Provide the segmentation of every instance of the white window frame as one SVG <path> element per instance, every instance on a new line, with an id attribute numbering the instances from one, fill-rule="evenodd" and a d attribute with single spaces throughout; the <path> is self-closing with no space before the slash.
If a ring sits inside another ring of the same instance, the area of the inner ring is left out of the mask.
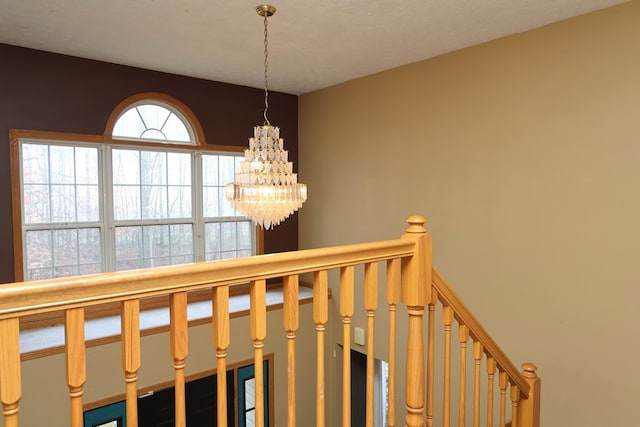
<path id="1" fill-rule="evenodd" d="M 99 218 L 98 222 L 88 222 L 25 224 L 24 186 L 22 170 L 20 170 L 20 205 L 22 219 L 21 232 L 22 236 L 23 278 L 28 279 L 26 235 L 28 231 L 91 228 L 99 228 L 101 233 L 102 272 L 116 271 L 116 260 L 115 229 L 119 226 L 141 226 L 187 224 L 193 225 L 194 262 L 205 262 L 205 224 L 249 221 L 245 216 L 205 217 L 203 211 L 203 186 L 202 159 L 203 155 L 211 155 L 232 156 L 240 159 L 242 154 L 235 152 L 209 151 L 180 148 L 173 146 L 162 147 L 128 144 L 126 146 L 110 144 L 97 144 L 59 140 L 29 138 L 18 138 L 20 158 L 20 169 L 22 168 L 22 145 L 27 144 L 98 148 L 98 169 L 101 177 L 99 181 L 100 201 Z M 118 220 L 114 219 L 112 190 L 113 182 L 111 163 L 113 150 L 122 148 L 145 151 L 174 152 L 191 153 L 191 184 L 192 216 L 188 218 L 173 218 Z M 251 226 L 251 254 L 256 254 L 256 228 Z"/>
<path id="2" fill-rule="evenodd" d="M 167 224 L 180 223 L 193 224 L 194 262 L 205 261 L 205 223 L 251 221 L 236 210 L 234 216 L 216 217 L 204 217 L 202 156 L 209 154 L 236 157 L 236 167 L 243 156 L 242 147 L 208 146 L 204 143 L 203 133 L 193 113 L 184 105 L 172 98 L 162 94 L 151 93 L 135 95 L 123 101 L 115 108 L 107 122 L 105 134 L 103 136 L 16 130 L 10 130 L 13 203 L 14 207 L 14 248 L 16 280 L 27 280 L 26 231 L 38 229 L 52 230 L 70 228 L 77 229 L 85 227 L 100 228 L 101 238 L 102 271 L 115 271 L 115 226 L 124 224 L 123 220 L 114 222 L 112 190 L 113 186 L 111 156 L 114 148 L 170 152 L 191 152 L 192 217 L 183 219 L 139 220 L 130 221 L 131 225 Z M 98 222 L 53 223 L 25 225 L 22 144 L 26 143 L 98 148 L 98 156 L 100 204 L 100 218 Z M 172 141 L 160 141 L 155 139 L 137 138 L 126 140 L 121 137 L 113 137 L 112 133 L 117 120 L 130 109 L 144 104 L 149 104 L 161 106 L 167 109 L 183 122 L 192 140 L 188 142 Z M 251 246 L 250 255 L 262 253 L 262 233 L 255 225 L 251 223 Z"/>

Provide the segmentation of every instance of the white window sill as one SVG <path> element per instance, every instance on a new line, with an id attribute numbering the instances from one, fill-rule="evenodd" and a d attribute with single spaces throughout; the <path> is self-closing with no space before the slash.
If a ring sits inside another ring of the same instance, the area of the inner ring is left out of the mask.
<path id="1" fill-rule="evenodd" d="M 30 359 L 63 352 L 65 343 L 64 332 L 64 325 L 57 325 L 48 327 L 27 330 L 20 332 L 20 349 L 23 359 Z M 87 347 L 118 341 L 120 336 L 120 316 L 110 316 L 102 318 L 87 320 L 85 324 L 85 339 Z M 169 324 L 169 307 L 140 311 L 140 325 L 141 335 L 148 335 L 168 330 Z M 201 301 L 188 304 L 187 315 L 189 324 L 198 323 L 203 323 L 212 316 L 212 301 Z M 230 315 L 248 313 L 250 306 L 249 294 L 230 296 Z M 266 292 L 266 307 L 278 306 L 283 304 L 283 296 L 282 289 L 273 289 Z M 311 300 L 314 292 L 311 288 L 300 286 L 299 291 L 299 301 Z"/>

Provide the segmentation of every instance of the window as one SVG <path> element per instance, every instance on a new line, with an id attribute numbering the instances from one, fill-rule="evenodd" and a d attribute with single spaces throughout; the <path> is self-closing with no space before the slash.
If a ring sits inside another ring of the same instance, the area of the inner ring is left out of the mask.
<path id="1" fill-rule="evenodd" d="M 226 399 L 226 406 L 228 425 L 237 425 L 241 427 L 255 426 L 255 390 L 251 385 L 255 383 L 254 376 L 254 366 L 248 360 L 229 367 L 226 373 L 227 394 Z M 188 377 L 185 384 L 185 417 L 187 426 L 217 426 L 217 373 L 206 372 Z M 173 426 L 175 422 L 175 387 L 158 386 L 138 396 L 137 403 L 139 427 Z M 126 401 L 118 401 L 104 406 L 89 409 L 84 412 L 85 427 L 121 427 L 126 424 Z M 269 393 L 273 393 L 273 380 L 268 374 L 273 366 L 273 354 L 269 354 L 263 361 L 264 377 L 264 425 L 269 426 L 273 424 L 273 399 Z M 234 423 L 238 413 L 238 423 Z"/>
<path id="2" fill-rule="evenodd" d="M 84 426 L 89 427 L 124 427 L 126 424 L 126 405 L 125 401 L 122 401 L 84 412 Z"/>
<path id="3" fill-rule="evenodd" d="M 256 228 L 228 203 L 224 195 L 224 185 L 232 180 L 242 158 L 240 152 L 216 152 L 201 149 L 194 130 L 183 114 L 170 104 L 157 101 L 139 100 L 124 109 L 113 122 L 113 137 L 98 141 L 91 137 L 46 134 L 44 138 L 33 132 L 19 132 L 12 138 L 13 160 L 18 163 L 18 187 L 13 190 L 20 196 L 20 241 L 15 258 L 22 260 L 20 273 L 25 281 L 196 262 L 248 256 L 256 253 Z"/>
<path id="4" fill-rule="evenodd" d="M 256 425 L 256 405 L 255 398 L 256 394 L 255 383 L 255 367 L 253 364 L 242 367 L 238 369 L 238 411 L 239 415 L 238 420 L 238 427 L 252 427 Z M 269 425 L 269 360 L 263 360 L 263 369 L 264 425 Z"/>

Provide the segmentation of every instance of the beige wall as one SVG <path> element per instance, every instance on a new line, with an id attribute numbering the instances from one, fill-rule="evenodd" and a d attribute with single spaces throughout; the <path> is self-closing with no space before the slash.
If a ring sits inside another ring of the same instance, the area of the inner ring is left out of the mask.
<path id="1" fill-rule="evenodd" d="M 70 425 L 68 390 L 65 379 L 64 354 L 22 362 L 23 396 L 21 402 L 20 425 L 35 426 L 66 427 Z M 116 343 L 87 349 L 87 379 L 84 398 L 85 404 L 124 394 L 124 378 L 121 368 L 120 343 Z M 315 326 L 312 320 L 312 304 L 300 305 L 300 328 L 297 335 L 297 363 L 298 415 L 300 422 L 315 417 L 315 388 L 306 386 L 308 382 L 308 372 L 315 371 Z M 268 328 L 264 354 L 274 353 L 276 386 L 274 390 L 275 398 L 275 420 L 277 425 L 286 425 L 287 371 L 286 337 L 283 328 L 282 310 L 267 311 Z M 138 387 L 142 388 L 173 380 L 172 362 L 169 351 L 169 337 L 167 332 L 142 338 L 142 367 L 139 373 Z M 187 376 L 216 368 L 215 351 L 212 346 L 212 333 L 210 324 L 189 328 L 189 355 L 186 362 Z M 250 360 L 254 357 L 252 343 L 250 336 L 249 318 L 245 316 L 231 320 L 231 343 L 228 356 L 228 363 Z M 0 427 L 5 424 L 0 418 Z"/>
<path id="2" fill-rule="evenodd" d="M 535 362 L 543 379 L 542 422 L 545 426 L 624 426 L 636 412 L 640 374 L 633 363 L 639 352 L 640 263 L 638 259 L 640 231 L 640 0 L 304 95 L 299 102 L 300 179 L 309 186 L 309 200 L 300 215 L 301 248 L 397 237 L 404 231 L 404 218 L 416 213 L 426 216 L 434 241 L 434 263 L 516 363 Z"/>

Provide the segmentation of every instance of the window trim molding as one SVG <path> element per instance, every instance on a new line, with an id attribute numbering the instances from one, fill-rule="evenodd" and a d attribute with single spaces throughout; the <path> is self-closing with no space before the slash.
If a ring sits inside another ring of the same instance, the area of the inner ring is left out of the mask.
<path id="1" fill-rule="evenodd" d="M 207 144 L 200 123 L 190 108 L 177 99 L 165 94 L 154 92 L 146 92 L 131 96 L 121 101 L 112 111 L 106 123 L 105 132 L 101 135 L 18 129 L 9 129 L 9 151 L 13 231 L 14 265 L 14 282 L 24 282 L 24 269 L 22 227 L 22 203 L 20 179 L 20 139 L 35 139 L 53 142 L 73 142 L 95 144 L 105 144 L 129 146 L 143 146 L 163 148 L 174 148 L 198 151 L 218 151 L 234 153 L 242 153 L 245 147 L 225 145 L 213 145 Z M 154 103 L 163 103 L 168 105 L 179 112 L 188 122 L 195 134 L 196 145 L 184 144 L 131 141 L 120 139 L 114 139 L 111 134 L 118 117 L 131 106 L 145 100 Z M 256 255 L 264 254 L 264 232 L 261 227 L 255 225 L 256 247 Z"/>

